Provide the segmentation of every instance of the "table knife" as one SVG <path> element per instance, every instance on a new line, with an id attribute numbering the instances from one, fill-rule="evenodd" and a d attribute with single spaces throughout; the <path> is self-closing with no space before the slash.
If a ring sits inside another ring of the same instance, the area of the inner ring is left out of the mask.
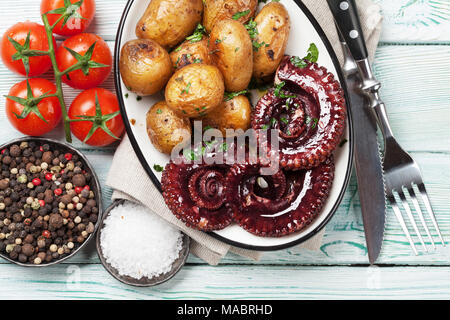
<path id="1" fill-rule="evenodd" d="M 355 142 L 355 165 L 358 184 L 358 189 L 362 213 L 369 260 L 370 264 L 374 264 L 381 250 L 384 233 L 386 209 L 385 191 L 379 145 L 377 135 L 377 122 L 376 117 L 362 88 L 363 82 L 360 76 L 358 61 L 367 61 L 368 55 L 356 7 L 354 0 L 327 0 L 336 22 L 344 53 L 345 61 L 343 68 L 349 95 L 349 106 L 352 114 Z"/>

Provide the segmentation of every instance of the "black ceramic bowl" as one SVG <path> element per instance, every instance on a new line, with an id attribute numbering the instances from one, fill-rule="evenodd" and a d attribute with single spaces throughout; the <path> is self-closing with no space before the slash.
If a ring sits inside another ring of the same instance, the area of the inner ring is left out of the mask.
<path id="1" fill-rule="evenodd" d="M 112 209 L 123 204 L 126 200 L 116 200 L 112 205 L 105 210 L 99 229 L 96 236 L 96 244 L 98 256 L 106 270 L 116 279 L 125 284 L 138 287 L 152 287 L 163 283 L 171 279 L 179 272 L 186 262 L 189 255 L 190 239 L 186 234 L 183 234 L 183 244 L 178 258 L 174 262 L 170 271 L 157 277 L 150 278 L 144 277 L 137 279 L 127 276 L 120 275 L 117 270 L 108 263 L 105 258 L 102 251 L 100 242 L 103 225 L 104 220 L 108 217 Z"/>
<path id="2" fill-rule="evenodd" d="M 98 219 L 95 225 L 95 229 L 81 245 L 77 246 L 77 244 L 71 253 L 57 260 L 47 263 L 44 262 L 38 265 L 29 263 L 22 263 L 12 259 L 0 252 L 0 257 L 20 266 L 29 267 L 36 267 L 40 268 L 54 265 L 62 262 L 76 255 L 81 249 L 87 245 L 89 241 L 93 238 L 102 220 L 102 198 L 101 189 L 98 178 L 93 168 L 86 157 L 80 152 L 67 143 L 45 138 L 26 137 L 11 141 L 0 146 L 0 151 L 15 144 L 19 145 L 23 142 L 34 142 L 38 144 L 49 144 L 52 150 L 59 150 L 65 153 L 69 153 L 76 154 L 85 167 L 87 172 L 91 174 L 92 178 L 89 185 L 90 189 L 95 193 L 95 198 L 98 208 Z"/>

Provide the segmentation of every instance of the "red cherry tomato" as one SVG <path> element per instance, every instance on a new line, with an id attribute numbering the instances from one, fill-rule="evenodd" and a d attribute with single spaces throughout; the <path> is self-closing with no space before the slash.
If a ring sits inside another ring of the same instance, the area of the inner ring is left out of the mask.
<path id="1" fill-rule="evenodd" d="M 86 116 L 91 117 L 91 121 L 87 120 L 78 122 L 71 122 L 71 131 L 76 137 L 82 141 L 85 140 L 93 125 L 94 125 L 92 121 L 96 115 L 96 94 L 97 96 L 101 111 L 102 117 L 106 117 L 115 113 L 119 112 L 119 105 L 116 95 L 109 91 L 101 88 L 95 88 L 83 92 L 77 97 L 75 99 L 69 109 L 68 115 L 70 119 L 82 119 L 77 116 Z M 106 146 L 118 140 L 105 132 L 102 128 L 98 128 L 95 132 L 86 142 L 88 144 L 94 146 Z M 124 125 L 120 113 L 118 115 L 105 122 L 107 127 L 115 137 L 120 138 L 124 131 Z"/>
<path id="2" fill-rule="evenodd" d="M 86 76 L 82 70 L 76 70 L 71 72 L 67 75 L 63 76 L 63 82 L 76 89 L 87 89 L 95 87 L 99 85 L 105 81 L 111 72 L 113 61 L 111 52 L 107 44 L 103 39 L 96 35 L 87 33 L 83 33 L 72 37 L 63 42 L 56 52 L 56 58 L 59 69 L 62 71 L 66 70 L 76 64 L 79 61 L 65 48 L 69 48 L 84 57 L 91 46 L 95 44 L 95 47 L 92 54 L 91 60 L 98 64 L 105 65 L 105 67 L 93 68 L 87 68 L 88 73 Z"/>
<path id="3" fill-rule="evenodd" d="M 29 50 L 49 51 L 47 35 L 44 26 L 33 22 L 20 22 L 8 29 L 3 36 L 1 44 L 1 55 L 4 64 L 12 71 L 22 75 L 26 75 L 26 71 L 23 59 L 14 60 L 13 57 L 18 51 L 7 37 L 12 39 L 25 49 L 25 44 L 29 33 Z M 32 56 L 28 57 L 29 61 L 29 71 L 28 76 L 33 77 L 39 76 L 49 70 L 51 66 L 51 61 L 49 56 L 45 55 L 46 56 Z M 53 40 L 54 46 L 56 49 L 56 43 L 54 37 Z"/>
<path id="4" fill-rule="evenodd" d="M 92 21 L 94 17 L 96 9 L 95 0 L 84 0 L 81 6 L 75 12 L 82 16 L 85 19 L 77 18 L 69 18 L 63 28 L 63 21 L 58 23 L 53 30 L 53 32 L 59 35 L 66 36 L 71 36 L 85 31 Z M 40 10 L 42 15 L 48 12 L 56 9 L 65 8 L 64 0 L 42 0 Z M 53 25 L 61 16 L 61 14 L 48 14 L 47 17 L 50 25 Z M 76 4 L 81 0 L 70 0 L 70 4 Z"/>
<path id="5" fill-rule="evenodd" d="M 57 126 L 61 119 L 61 108 L 57 97 L 48 97 L 40 101 L 24 119 L 19 119 L 17 115 L 21 116 L 26 108 L 25 106 L 8 98 L 6 101 L 5 107 L 7 116 L 11 124 L 19 131 L 26 135 L 35 136 L 40 136 L 49 132 Z M 37 79 L 29 79 L 29 84 L 33 97 L 37 98 L 47 93 L 52 94 L 56 93 L 56 86 L 48 80 L 36 78 Z M 26 100 L 28 94 L 27 81 L 25 80 L 15 85 L 10 89 L 9 96 L 18 97 Z M 40 113 L 47 123 L 40 118 L 36 113 Z"/>

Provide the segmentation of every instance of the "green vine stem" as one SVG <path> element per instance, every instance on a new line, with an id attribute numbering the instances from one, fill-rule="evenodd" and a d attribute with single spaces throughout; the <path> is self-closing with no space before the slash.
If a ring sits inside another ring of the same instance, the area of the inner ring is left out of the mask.
<path id="1" fill-rule="evenodd" d="M 66 105 L 64 100 L 64 96 L 62 86 L 62 76 L 67 72 L 61 72 L 58 67 L 56 59 L 55 50 L 53 43 L 53 29 L 62 18 L 63 16 L 59 19 L 56 22 L 53 26 L 50 26 L 46 13 L 42 17 L 45 29 L 47 34 L 49 50 L 48 49 L 48 54 L 51 60 L 54 71 L 55 81 L 57 89 L 56 93 L 55 93 L 58 98 L 61 108 L 63 120 L 66 139 L 67 142 L 72 143 L 72 137 L 70 127 L 70 120 L 68 116 Z"/>

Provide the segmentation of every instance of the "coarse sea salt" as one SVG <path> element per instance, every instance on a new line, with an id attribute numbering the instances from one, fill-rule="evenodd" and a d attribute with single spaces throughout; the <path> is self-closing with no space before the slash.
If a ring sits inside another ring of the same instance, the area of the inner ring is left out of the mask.
<path id="1" fill-rule="evenodd" d="M 182 234 L 168 223 L 144 207 L 130 202 L 127 202 L 114 208 L 104 222 L 104 226 L 101 232 L 100 244 L 104 256 L 107 262 L 123 276 L 129 276 L 136 279 L 140 279 L 143 277 L 153 278 L 166 273 L 170 271 L 173 263 L 179 256 L 182 246 Z"/>

